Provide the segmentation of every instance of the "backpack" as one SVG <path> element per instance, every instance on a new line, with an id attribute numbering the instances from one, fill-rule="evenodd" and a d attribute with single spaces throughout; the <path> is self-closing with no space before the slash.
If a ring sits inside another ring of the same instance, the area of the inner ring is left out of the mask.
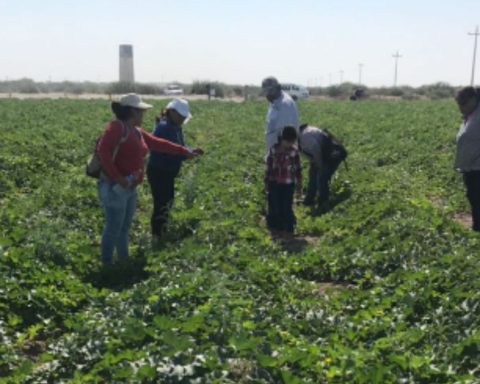
<path id="1" fill-rule="evenodd" d="M 323 158 L 324 161 L 334 163 L 338 163 L 338 164 L 346 159 L 348 155 L 348 152 L 339 139 L 334 136 L 331 132 L 324 128 L 320 128 L 324 133 L 326 138 L 324 147 L 322 148 Z"/>
<path id="2" fill-rule="evenodd" d="M 96 140 L 94 149 L 93 153 L 87 161 L 85 171 L 87 176 L 98 179 L 100 178 L 102 171 L 102 167 L 101 163 L 100 158 L 97 151 L 99 141 L 103 135 L 103 132 Z M 118 152 L 120 145 L 128 139 L 129 133 L 128 129 L 122 121 L 123 130 L 123 134 L 120 140 L 114 149 L 112 156 L 112 161 L 114 161 Z"/>

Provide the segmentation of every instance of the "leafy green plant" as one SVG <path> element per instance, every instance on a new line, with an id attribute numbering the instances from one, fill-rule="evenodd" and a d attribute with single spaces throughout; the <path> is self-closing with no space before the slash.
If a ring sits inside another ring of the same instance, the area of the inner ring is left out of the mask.
<path id="1" fill-rule="evenodd" d="M 452 171 L 455 132 L 460 121 L 453 101 L 363 101 L 359 103 L 324 101 L 300 101 L 299 108 L 303 121 L 330 128 L 349 149 L 349 171 L 341 167 L 332 181 L 332 209 L 322 214 L 297 205 L 298 234 L 306 240 L 296 251 L 270 238 L 264 224 L 265 197 L 262 193 L 264 118 L 267 106 L 265 102 L 226 103 L 219 101 L 197 101 L 190 103 L 194 117 L 185 129 L 186 141 L 206 150 L 203 158 L 186 163 L 178 181 L 178 194 L 167 233 L 161 246 L 153 250 L 149 243 L 150 193 L 145 182 L 139 189 L 139 204 L 131 234 L 132 260 L 109 271 L 101 271 L 98 243 L 103 220 L 94 183 L 83 175 L 84 162 L 110 114 L 107 101 L 39 100 L 1 100 L 0 197 L 0 379 L 10 383 L 66 382 L 256 383 L 474 383 L 480 380 L 479 362 L 480 289 L 477 250 L 480 239 L 452 219 L 455 213 L 468 210 L 460 177 Z M 152 126 L 155 113 L 146 114 L 145 126 Z M 159 111 L 164 103 L 151 101 Z"/>

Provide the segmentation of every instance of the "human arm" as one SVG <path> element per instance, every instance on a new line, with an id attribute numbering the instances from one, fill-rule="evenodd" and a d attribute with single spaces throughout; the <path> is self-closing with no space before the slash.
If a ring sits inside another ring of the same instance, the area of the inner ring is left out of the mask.
<path id="1" fill-rule="evenodd" d="M 265 135 L 266 153 L 278 142 L 278 138 L 279 134 L 277 127 L 278 114 L 276 110 L 271 105 L 268 111 L 265 128 Z"/>
<path id="2" fill-rule="evenodd" d="M 294 158 L 295 179 L 296 191 L 297 196 L 301 196 L 302 194 L 302 181 L 303 183 L 302 174 L 302 170 L 299 152 L 297 152 Z"/>
<path id="3" fill-rule="evenodd" d="M 273 173 L 273 162 L 272 151 L 270 150 L 267 155 L 265 161 L 264 183 L 264 192 L 268 194 L 269 187 L 268 189 L 269 184 L 269 180 L 270 180 Z"/>
<path id="4" fill-rule="evenodd" d="M 142 129 L 139 129 L 146 144 L 149 149 L 152 150 L 168 154 L 177 155 L 182 155 L 187 158 L 191 158 L 197 156 L 197 154 L 185 147 L 164 139 L 156 137 Z"/>
<path id="5" fill-rule="evenodd" d="M 460 130 L 457 136 L 457 141 L 455 163 L 455 168 L 464 171 L 472 170 L 473 165 L 478 165 L 480 155 L 480 113 L 475 115 L 461 126 Z"/>

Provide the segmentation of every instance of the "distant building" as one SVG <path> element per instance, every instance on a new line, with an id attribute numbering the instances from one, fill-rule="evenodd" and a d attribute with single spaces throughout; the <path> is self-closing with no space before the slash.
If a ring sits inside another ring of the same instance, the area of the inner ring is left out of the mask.
<path id="1" fill-rule="evenodd" d="M 133 45 L 119 45 L 119 81 L 121 82 L 134 83 L 134 76 L 133 53 Z"/>

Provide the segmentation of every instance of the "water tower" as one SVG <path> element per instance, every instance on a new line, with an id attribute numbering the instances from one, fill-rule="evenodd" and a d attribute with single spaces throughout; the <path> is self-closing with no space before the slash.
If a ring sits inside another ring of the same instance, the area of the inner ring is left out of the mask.
<path id="1" fill-rule="evenodd" d="M 128 45 L 123 44 L 119 46 L 119 82 L 134 83 L 134 77 L 133 54 L 133 45 Z"/>

